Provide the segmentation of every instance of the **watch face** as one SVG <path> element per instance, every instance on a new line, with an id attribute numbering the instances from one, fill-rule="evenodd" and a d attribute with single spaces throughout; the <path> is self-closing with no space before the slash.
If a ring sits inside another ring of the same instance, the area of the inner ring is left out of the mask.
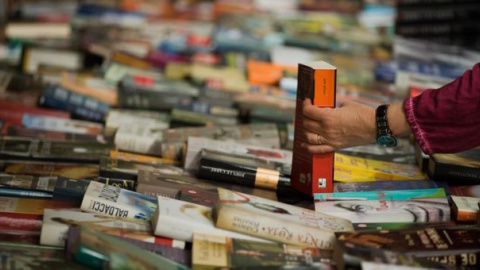
<path id="1" fill-rule="evenodd" d="M 378 144 L 385 147 L 395 147 L 397 145 L 397 141 L 395 137 L 389 136 L 379 136 L 377 139 L 377 144 Z"/>

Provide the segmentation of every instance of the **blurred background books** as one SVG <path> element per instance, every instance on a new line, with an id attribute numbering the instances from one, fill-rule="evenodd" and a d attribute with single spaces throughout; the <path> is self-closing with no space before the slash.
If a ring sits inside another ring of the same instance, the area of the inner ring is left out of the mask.
<path id="1" fill-rule="evenodd" d="M 266 269 L 325 269 L 362 268 L 361 260 L 408 266 L 468 269 L 480 268 L 478 233 L 480 170 L 478 149 L 450 155 L 425 156 L 411 138 L 402 138 L 397 147 L 387 149 L 372 145 L 344 149 L 335 153 L 333 190 L 329 197 L 308 197 L 290 186 L 297 88 L 298 64 L 322 60 L 337 68 L 335 105 L 354 100 L 372 107 L 404 99 L 449 82 L 480 61 L 480 7 L 477 0 L 454 1 L 326 0 L 81 0 L 0 0 L 0 248 L 5 264 L 24 269 L 191 269 L 245 268 Z M 428 228 L 473 236 L 476 242 L 460 248 L 466 237 L 460 237 L 438 254 L 434 251 L 413 253 L 383 243 L 377 249 L 360 242 L 361 231 L 374 238 L 380 229 L 398 231 L 394 236 L 418 233 L 435 242 Z M 285 220 L 285 231 L 271 227 L 268 235 L 248 213 L 231 225 L 236 229 L 218 228 L 226 213 L 217 210 L 228 204 L 237 204 L 230 212 L 260 210 L 263 224 Z M 317 239 L 328 239 L 328 245 L 305 239 L 306 246 L 287 237 L 314 227 Z M 434 197 L 418 196 L 399 199 L 387 194 L 407 192 L 422 194 L 431 189 L 439 190 Z M 296 220 L 300 216 L 314 220 L 328 215 L 330 227 Z M 219 196 L 217 187 L 232 192 L 235 202 Z M 375 198 L 365 197 L 368 191 Z"/>

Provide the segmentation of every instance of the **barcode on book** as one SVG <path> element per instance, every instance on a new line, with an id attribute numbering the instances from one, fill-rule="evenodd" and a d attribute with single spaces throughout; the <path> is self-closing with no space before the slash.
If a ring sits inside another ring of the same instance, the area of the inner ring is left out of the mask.
<path id="1" fill-rule="evenodd" d="M 104 185 L 104 187 L 103 187 L 100 195 L 98 196 L 101 198 L 105 199 L 109 201 L 116 202 L 121 191 L 121 189 L 120 188 L 108 185 Z"/>
<path id="2" fill-rule="evenodd" d="M 327 184 L 327 179 L 325 178 L 319 178 L 318 181 L 318 188 L 326 188 Z"/>

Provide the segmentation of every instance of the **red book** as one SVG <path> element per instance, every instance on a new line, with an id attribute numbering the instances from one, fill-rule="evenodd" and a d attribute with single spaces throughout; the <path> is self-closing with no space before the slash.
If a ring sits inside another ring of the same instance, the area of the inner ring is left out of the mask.
<path id="1" fill-rule="evenodd" d="M 318 61 L 307 64 L 299 64 L 297 95 L 295 118 L 293 156 L 291 178 L 291 184 L 294 189 L 311 196 L 315 193 L 329 193 L 333 192 L 334 153 L 320 154 L 312 154 L 300 145 L 308 140 L 304 133 L 303 122 L 303 101 L 308 98 L 312 100 L 313 105 L 320 107 L 335 107 L 336 85 L 336 67 L 333 66 L 323 61 Z"/>
<path id="2" fill-rule="evenodd" d="M 70 118 L 70 113 L 65 111 L 54 110 L 50 109 L 24 106 L 18 103 L 0 99 L 0 118 L 9 124 L 14 125 L 21 125 L 23 116 L 25 114 L 39 115 L 46 116 L 56 117 L 68 119 Z"/>

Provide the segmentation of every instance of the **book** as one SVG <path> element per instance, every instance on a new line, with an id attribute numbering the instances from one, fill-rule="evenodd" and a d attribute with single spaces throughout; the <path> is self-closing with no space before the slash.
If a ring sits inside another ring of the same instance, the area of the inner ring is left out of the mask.
<path id="1" fill-rule="evenodd" d="M 213 208 L 218 200 L 218 194 L 215 189 L 215 191 L 208 190 L 200 188 L 192 187 L 185 187 L 181 188 L 178 194 L 177 198 L 182 201 L 193 203 Z"/>
<path id="2" fill-rule="evenodd" d="M 186 186 L 189 187 L 198 188 L 217 193 L 217 187 L 220 187 L 254 195 L 272 200 L 277 201 L 278 197 L 275 191 L 265 189 L 255 188 L 228 183 L 213 181 L 215 180 L 202 179 L 192 176 L 184 175 L 166 174 L 159 172 L 149 172 L 140 170 L 137 183 L 136 191 L 151 196 L 163 196 L 173 198 L 178 198 L 180 190 Z"/>
<path id="3" fill-rule="evenodd" d="M 292 151 L 276 148 L 272 148 L 233 141 L 223 141 L 197 136 L 190 136 L 187 141 L 187 147 L 183 165 L 186 170 L 196 170 L 198 167 L 202 149 L 208 149 L 213 156 L 213 150 L 218 155 L 223 153 L 225 159 L 241 161 L 244 160 L 251 159 L 250 164 L 254 163 L 258 164 L 258 167 L 265 167 L 271 169 L 280 170 L 285 174 L 290 174 L 293 154 Z M 228 158 L 227 152 L 231 156 Z"/>
<path id="4" fill-rule="evenodd" d="M 109 144 L 86 142 L 74 142 L 52 141 L 29 138 L 9 137 L 3 137 L 0 141 L 0 156 L 2 156 L 19 159 L 36 160 L 72 162 L 84 162 L 97 163 L 102 155 L 107 155 L 113 147 Z"/>
<path id="5" fill-rule="evenodd" d="M 188 267 L 173 261 L 161 255 L 145 250 L 138 246 L 127 241 L 100 232 L 86 226 L 79 226 L 77 230 L 77 235 L 72 243 L 67 243 L 68 250 L 67 253 L 67 259 L 70 258 L 78 263 L 92 267 L 97 268 L 108 263 L 112 269 L 128 269 L 132 267 L 141 267 L 145 269 L 174 269 L 178 270 L 185 269 L 189 269 Z M 91 265 L 96 260 L 92 260 L 92 252 L 88 252 L 93 250 L 93 254 L 97 255 L 99 260 L 97 265 Z M 68 238 L 70 241 L 70 232 Z"/>
<path id="6" fill-rule="evenodd" d="M 16 188 L 21 189 L 42 191 L 53 192 L 55 185 L 57 181 L 57 176 L 36 176 L 30 175 L 12 174 L 8 174 L 0 173 L 0 186 Z"/>
<path id="7" fill-rule="evenodd" d="M 241 164 L 237 164 L 229 162 L 221 161 L 212 158 L 206 154 L 207 150 L 202 150 L 201 157 L 199 163 L 198 170 L 196 174 L 199 178 L 214 180 L 220 182 L 226 182 L 234 184 L 266 189 L 275 190 L 282 188 L 290 187 L 290 177 L 282 174 L 279 171 L 266 168 L 245 166 Z"/>
<path id="8" fill-rule="evenodd" d="M 45 191 L 27 190 L 23 189 L 15 188 L 0 187 L 0 196 L 7 197 L 27 198 L 42 199 L 51 199 L 53 195 L 51 194 L 53 193 Z"/>
<path id="9" fill-rule="evenodd" d="M 303 103 L 306 98 L 311 99 L 313 105 L 321 107 L 335 107 L 336 79 L 336 67 L 322 61 L 305 64 L 298 64 L 298 82 L 295 117 L 294 121 L 295 125 L 291 180 L 292 187 L 306 194 L 310 195 L 321 192 L 333 192 L 333 187 L 334 153 L 320 154 L 312 154 L 300 145 L 307 142 L 303 125 Z"/>
<path id="10" fill-rule="evenodd" d="M 135 154 L 135 153 L 114 150 L 110 151 L 109 157 L 113 159 L 120 159 L 128 161 L 132 161 L 148 163 L 159 164 L 164 164 L 181 165 L 181 162 L 176 160 L 171 159 L 163 158 L 147 155 Z"/>
<path id="11" fill-rule="evenodd" d="M 6 100 L 0 99 L 0 117 L 7 123 L 14 125 L 22 125 L 22 119 L 25 114 L 50 116 L 67 119 L 69 119 L 71 116 L 69 112 L 62 111 L 44 108 L 26 106 L 16 102 L 11 102 Z"/>
<path id="12" fill-rule="evenodd" d="M 61 163 L 53 162 L 37 162 L 17 161 L 11 160 L 13 161 L 5 161 L 0 163 L 4 173 L 13 174 L 35 175 L 38 176 L 60 176 L 73 178 L 80 179 L 90 179 L 98 177 L 99 170 L 98 166 L 91 165 L 87 164 Z"/>
<path id="13" fill-rule="evenodd" d="M 42 215 L 45 208 L 67 208 L 74 207 L 72 203 L 68 202 L 57 201 L 42 199 L 23 198 L 5 197 L 0 197 L 0 212 L 5 213 L 17 213 L 21 214 Z"/>
<path id="14" fill-rule="evenodd" d="M 450 220 L 450 207 L 447 197 L 437 198 L 413 199 L 404 201 L 398 200 L 357 200 L 347 200 L 343 199 L 326 201 L 315 201 L 315 211 L 349 220 L 354 223 L 399 222 L 445 222 Z"/>
<path id="15" fill-rule="evenodd" d="M 77 142 L 77 141 L 81 142 L 102 143 L 107 143 L 107 139 L 101 135 L 97 135 L 81 134 L 66 132 L 60 132 L 47 130 L 35 129 L 18 126 L 8 126 L 5 132 L 5 136 L 20 137 L 35 138 L 54 141 Z"/>
<path id="16" fill-rule="evenodd" d="M 110 235 L 117 235 L 126 238 L 130 238 L 152 243 L 169 246 L 177 248 L 185 248 L 185 242 L 178 240 L 153 236 L 152 226 L 149 221 L 142 220 L 124 219 L 116 217 L 105 216 L 97 214 L 81 212 L 77 209 L 62 209 L 58 210 L 50 209 L 45 209 L 43 217 L 43 222 L 40 239 L 40 244 L 43 245 L 64 247 L 65 243 L 65 239 L 69 226 L 75 226 L 86 225 L 97 230 Z"/>
<path id="17" fill-rule="evenodd" d="M 103 124 L 88 121 L 78 120 L 66 119 L 55 117 L 24 114 L 22 118 L 22 125 L 29 128 L 54 131 L 75 133 L 84 134 L 99 135 L 103 133 Z"/>
<path id="18" fill-rule="evenodd" d="M 451 195 L 469 197 L 480 197 L 480 185 L 474 185 L 456 186 L 452 185 L 450 186 L 449 187 L 450 193 Z"/>
<path id="19" fill-rule="evenodd" d="M 94 213 L 98 213 L 110 216 L 128 218 L 150 220 L 157 206 L 156 198 L 136 192 L 107 185 L 97 182 L 91 181 L 86 191 L 80 207 L 84 211 Z"/>
<path id="20" fill-rule="evenodd" d="M 445 182 L 428 180 L 392 180 L 388 181 L 379 181 L 357 182 L 334 182 L 334 192 L 351 192 L 383 190 L 419 189 L 432 188 L 444 188 L 446 193 L 450 194 L 453 187 L 449 187 Z"/>
<path id="21" fill-rule="evenodd" d="M 24 51 L 22 55 L 21 66 L 23 72 L 30 74 L 36 73 L 40 65 L 48 65 L 60 67 L 65 68 L 71 70 L 80 70 L 83 66 L 83 55 L 77 51 L 61 49 L 36 47 L 30 46 L 24 48 Z"/>
<path id="22" fill-rule="evenodd" d="M 446 196 L 445 190 L 442 188 L 432 188 L 428 189 L 421 189 L 399 190 L 388 190 L 349 192 L 320 193 L 314 193 L 314 200 L 320 202 L 334 200 L 332 201 L 349 200 L 400 200 L 405 201 L 414 199 L 433 198 L 445 198 Z"/>
<path id="23" fill-rule="evenodd" d="M 155 171 L 172 174 L 186 174 L 183 168 L 174 165 L 168 164 L 157 164 L 141 162 L 133 161 L 128 161 L 120 159 L 115 159 L 103 156 L 100 160 L 100 170 L 99 175 L 103 177 L 108 177 L 120 179 L 132 180 L 136 181 L 140 170 L 149 171 Z"/>
<path id="24" fill-rule="evenodd" d="M 120 126 L 129 125 L 144 125 L 148 126 L 152 128 L 166 129 L 169 127 L 170 117 L 167 113 L 151 111 L 132 110 L 110 109 L 107 114 L 105 121 L 105 133 L 107 137 L 113 137 Z"/>
<path id="25" fill-rule="evenodd" d="M 95 181 L 106 184 L 130 190 L 135 191 L 137 182 L 136 180 L 121 179 L 105 177 L 100 176 L 93 180 Z"/>
<path id="26" fill-rule="evenodd" d="M 339 245 L 348 245 L 354 249 L 359 251 L 363 249 L 367 252 L 373 253 L 380 251 L 387 251 L 396 254 L 401 254 L 415 258 L 423 258 L 427 259 L 430 257 L 437 261 L 442 256 L 446 257 L 459 255 L 465 259 L 464 266 L 469 266 L 472 262 L 474 267 L 478 262 L 468 260 L 470 254 L 475 258 L 478 251 L 477 235 L 480 232 L 478 228 L 471 226 L 450 226 L 446 227 L 433 227 L 402 230 L 389 230 L 377 231 L 337 233 L 337 240 Z M 447 264 L 458 263 L 460 267 L 462 262 L 453 259 L 452 262 L 446 261 Z"/>
<path id="27" fill-rule="evenodd" d="M 99 77 L 92 76 L 87 74 L 76 73 L 70 72 L 63 72 L 61 78 L 60 85 L 64 88 L 75 93 L 91 97 L 110 106 L 116 106 L 118 98 L 118 91 L 116 86 L 113 86 L 116 84 L 110 84 L 106 81 Z"/>
<path id="28" fill-rule="evenodd" d="M 450 185 L 474 185 L 479 183 L 480 175 L 479 166 L 480 168 L 480 148 L 475 148 L 463 152 L 451 154 L 434 154 L 430 156 L 427 173 L 430 178 L 439 181 L 445 181 Z"/>
<path id="29" fill-rule="evenodd" d="M 63 177 L 59 176 L 61 177 L 57 177 L 53 191 L 52 200 L 57 201 L 66 201 L 70 202 L 76 206 L 74 207 L 79 207 L 83 199 L 85 193 L 89 185 L 92 180 L 80 179 L 76 179 Z"/>
<path id="30" fill-rule="evenodd" d="M 334 177 L 335 181 L 344 182 L 378 181 L 403 180 L 424 180 L 428 178 L 415 164 L 405 164 L 383 161 L 351 155 L 347 155 L 338 153 L 335 153 Z"/>
<path id="31" fill-rule="evenodd" d="M 333 249 L 335 240 L 334 231 L 346 231 L 353 230 L 351 222 L 343 218 L 339 218 L 311 210 L 246 194 L 218 188 L 219 196 L 219 200 L 214 209 L 214 214 L 215 224 L 217 227 L 271 240 L 283 243 L 323 249 Z"/>
<path id="32" fill-rule="evenodd" d="M 197 232 L 209 233 L 217 235 L 223 235 L 234 236 L 243 239 L 251 239 L 264 242 L 269 241 L 259 238 L 215 227 L 212 215 L 212 208 L 197 204 L 178 200 L 177 199 L 158 196 L 158 207 L 151 219 L 153 230 L 155 235 L 162 236 L 185 241 L 192 242 L 194 233 Z"/>
<path id="33" fill-rule="evenodd" d="M 456 220 L 460 222 L 476 222 L 479 216 L 478 212 L 480 211 L 478 203 L 480 202 L 480 198 L 476 197 L 470 197 L 451 195 L 453 215 Z"/>
<path id="34" fill-rule="evenodd" d="M 194 233 L 192 251 L 192 268 L 197 269 L 236 268 L 244 268 L 260 266 L 287 266 L 292 267 L 306 265 L 316 265 L 321 262 L 326 262 L 333 258 L 332 250 L 323 250 L 312 248 L 308 248 L 278 243 L 268 243 L 236 238 L 232 237 L 206 234 L 207 233 Z"/>

